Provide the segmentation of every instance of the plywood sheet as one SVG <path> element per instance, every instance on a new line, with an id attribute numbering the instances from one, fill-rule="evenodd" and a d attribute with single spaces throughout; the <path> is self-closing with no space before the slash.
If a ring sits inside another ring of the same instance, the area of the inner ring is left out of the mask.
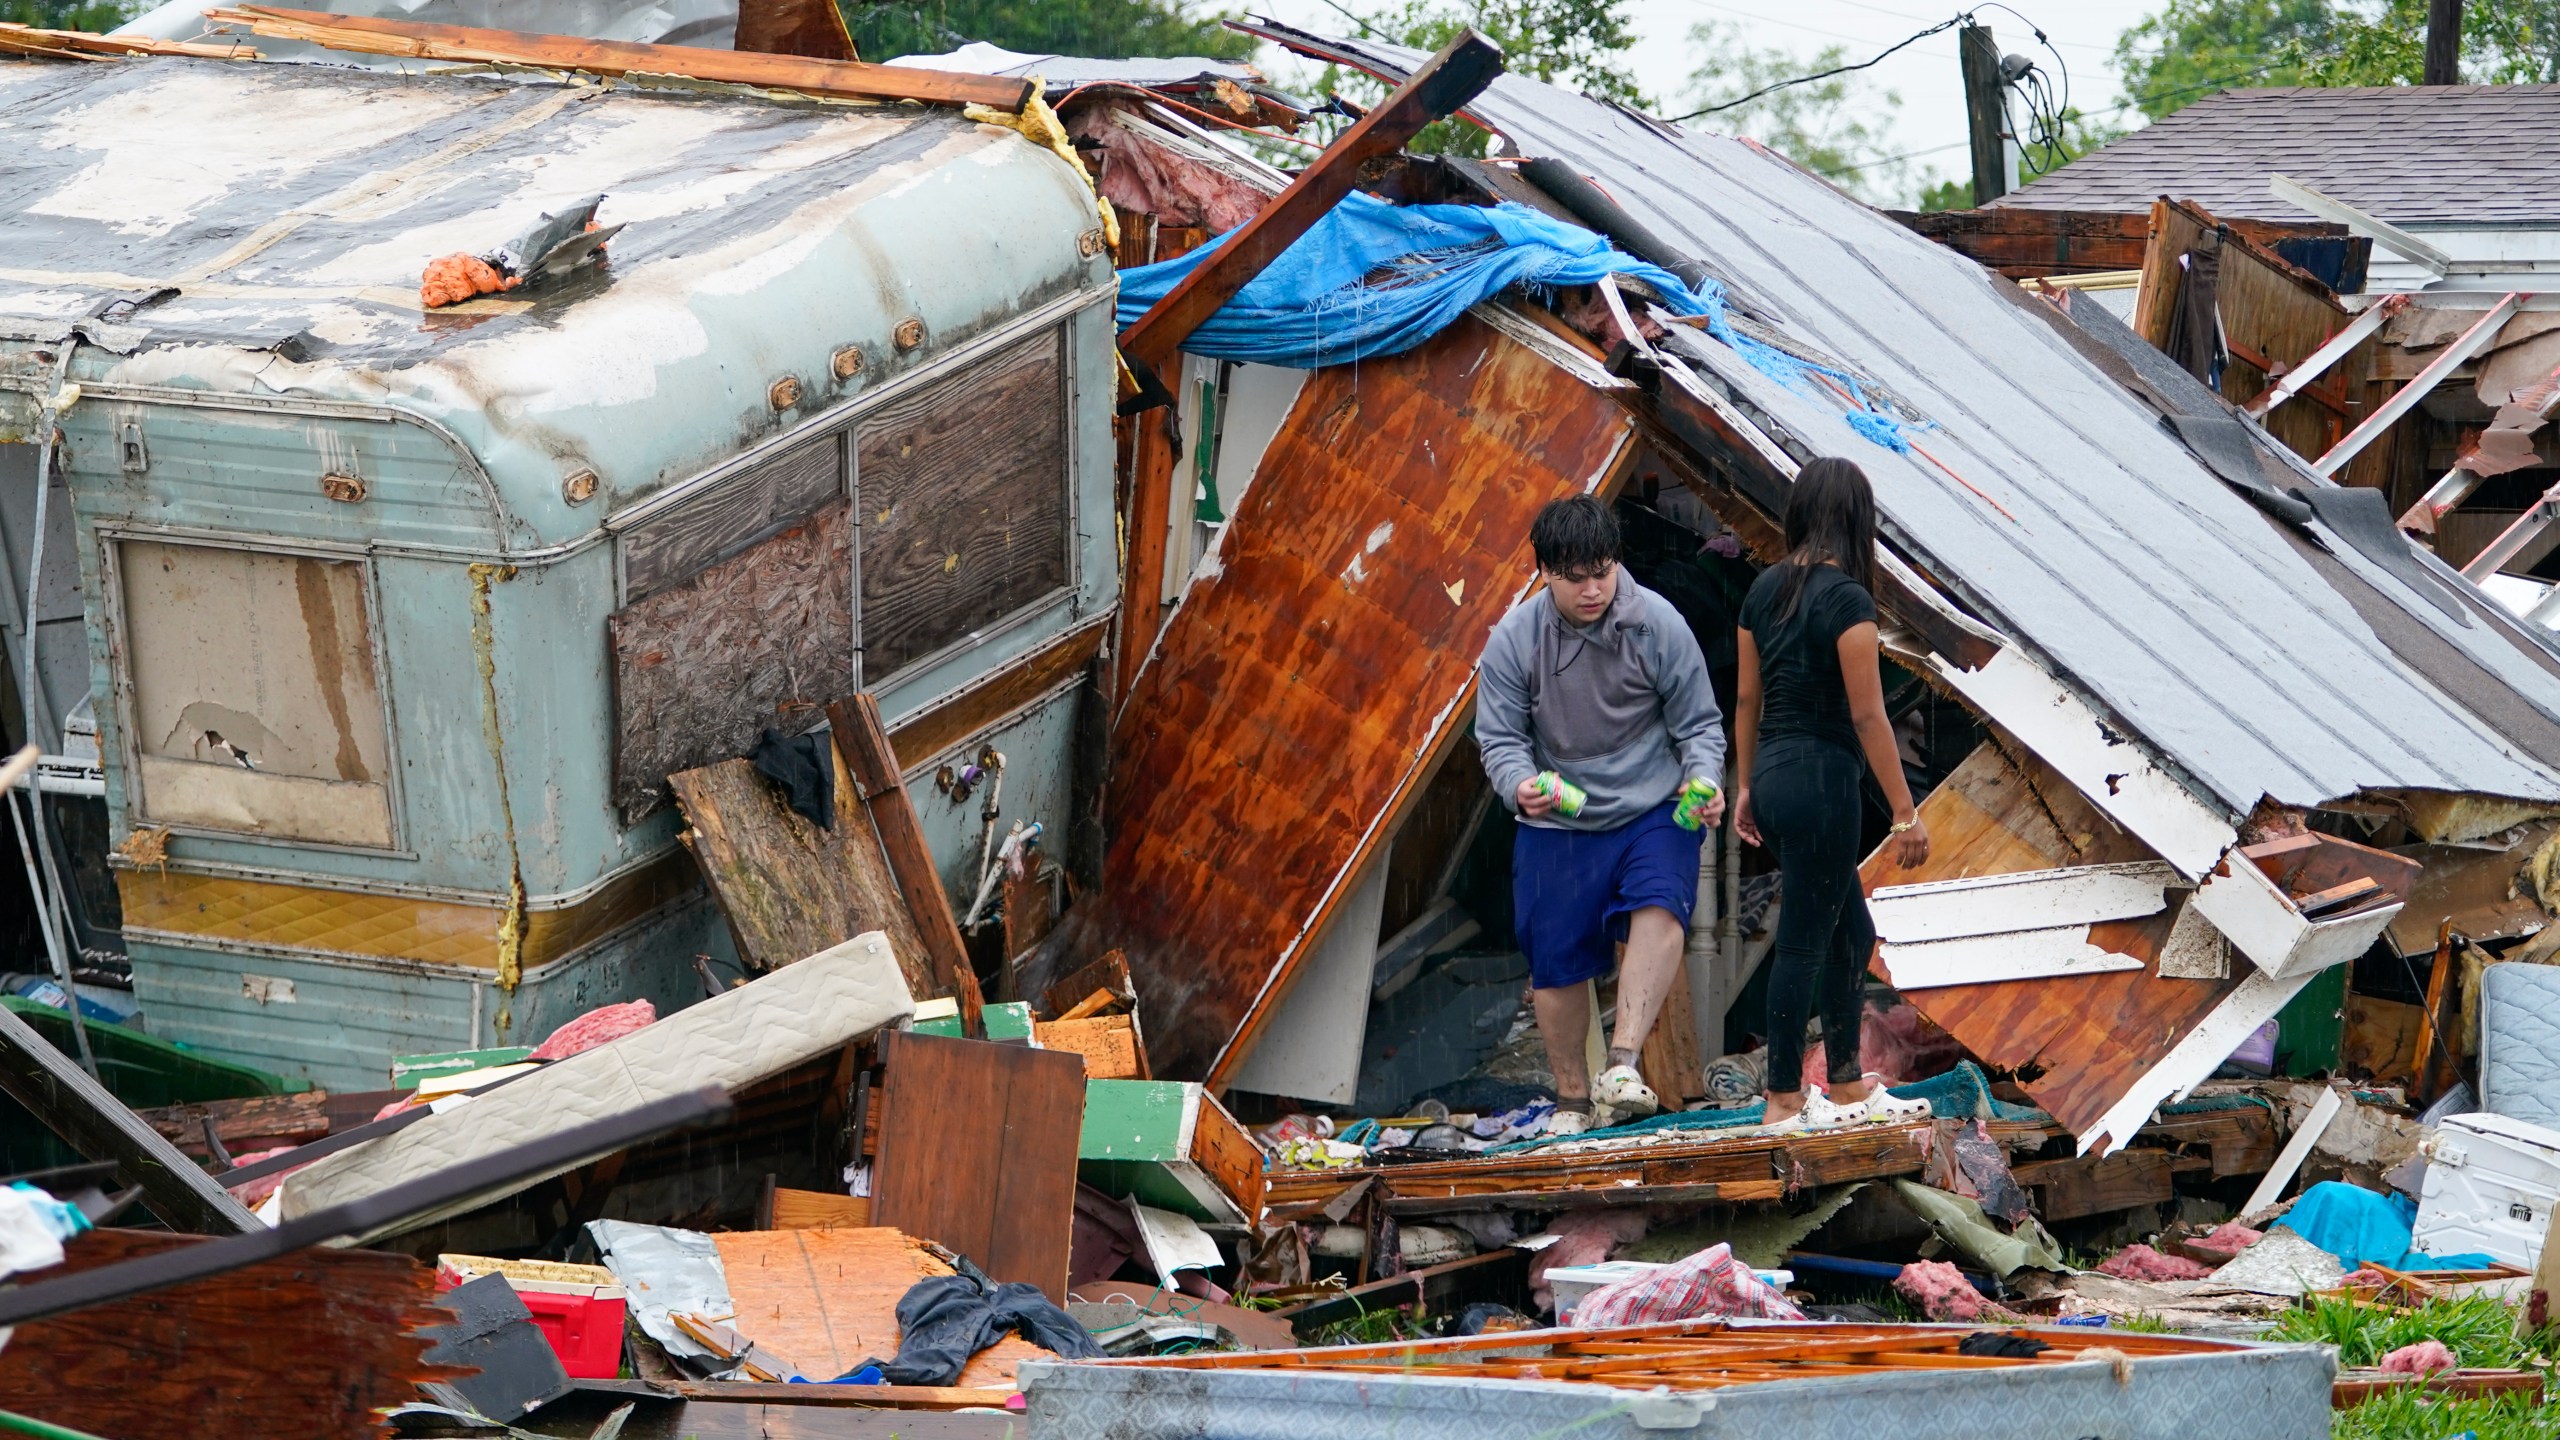
<path id="1" fill-rule="evenodd" d="M 857 491 L 862 512 L 861 599 L 865 681 L 875 689 L 898 670 L 1068 584 L 1069 490 L 1062 332 L 1050 332 L 886 406 L 863 419 L 858 435 Z"/>
<path id="2" fill-rule="evenodd" d="M 2217 980 L 2160 977 L 2157 960 L 2178 912 L 2172 907 L 2141 918 L 2101 921 L 2089 927 L 2088 944 L 2141 962 L 2140 969 L 1914 990 L 1904 997 L 1988 1065 L 2014 1071 L 2031 1097 L 2069 1130 L 2083 1133 L 2252 972 L 2246 965 Z M 1986 742 L 1921 803 L 1920 812 L 1933 842 L 1931 860 L 1916 870 L 1898 869 L 1881 851 L 1861 871 L 1866 888 L 2072 866 L 2128 863 L 2156 858 L 2032 755 L 1995 739 Z"/>
<path id="3" fill-rule="evenodd" d="M 721 1233 L 714 1237 L 729 1284 L 738 1330 L 796 1366 L 811 1379 L 832 1378 L 851 1372 L 867 1360 L 893 1358 L 900 1339 L 895 1306 L 917 1281 L 953 1271 L 894 1227 L 848 1227 Z M 1010 1387 L 1020 1361 L 1053 1356 L 1018 1336 L 1007 1336 L 973 1358 L 955 1383 L 962 1387 Z"/>
<path id="4" fill-rule="evenodd" d="M 432 1270 L 409 1255 L 320 1248 L 19 1327 L 0 1358 L 0 1407 L 93 1434 L 114 1437 L 183 1434 L 194 1440 L 266 1440 L 280 1436 L 371 1437 L 391 1433 L 375 1410 L 415 1400 L 417 1382 L 464 1374 L 421 1360 L 428 1343 L 410 1332 L 418 1325 L 451 1324 L 452 1316 L 434 1305 Z M 160 1233 L 106 1229 L 68 1241 L 66 1264 L 26 1279 L 46 1280 L 209 1241 Z"/>
<path id="5" fill-rule="evenodd" d="M 1423 769 L 1431 745 L 1467 723 L 1459 706 L 1489 630 L 1531 581 L 1528 522 L 1545 501 L 1602 484 L 1631 431 L 1626 409 L 1472 315 L 1410 353 L 1311 373 L 1204 571 L 1166 625 L 1115 721 L 1105 889 L 1088 953 L 1126 951 L 1158 1074 L 1205 1076 L 1276 977 L 1299 954 L 1380 817 Z"/>
<path id="6" fill-rule="evenodd" d="M 884 1038 L 884 1110 L 873 1189 L 873 1219 L 917 1237 L 932 1239 L 973 1261 L 994 1280 L 1031 1282 L 1061 1304 L 1065 1296 L 1086 1079 L 1079 1054 L 907 1032 Z"/>
<path id="7" fill-rule="evenodd" d="M 812 727 L 823 704 L 853 691 L 852 526 L 848 507 L 837 503 L 704 571 L 625 607 L 607 620 L 614 667 L 616 715 L 614 796 L 629 822 L 665 803 L 667 775 L 749 753 L 766 727 L 795 732 Z"/>
<path id="8" fill-rule="evenodd" d="M 870 930 L 885 930 L 911 993 L 922 999 L 945 993 L 934 980 L 927 950 L 890 874 L 878 836 L 834 745 L 826 750 L 835 767 L 833 827 L 822 829 L 794 811 L 747 760 L 731 760 L 667 777 L 690 825 L 683 837 L 729 921 L 743 961 L 753 970 L 767 970 L 802 959 Z"/>

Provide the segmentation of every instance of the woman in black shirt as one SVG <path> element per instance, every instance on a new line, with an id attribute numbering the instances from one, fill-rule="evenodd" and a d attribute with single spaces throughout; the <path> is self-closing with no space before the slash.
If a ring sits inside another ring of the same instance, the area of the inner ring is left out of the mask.
<path id="1" fill-rule="evenodd" d="M 1876 941 L 1858 877 L 1862 782 L 1869 773 L 1891 804 L 1892 826 L 1885 847 L 1904 869 L 1924 863 L 1930 842 L 1916 814 L 1883 703 L 1871 577 L 1876 515 L 1868 479 L 1850 460 L 1821 457 L 1802 468 L 1789 495 L 1783 528 L 1789 554 L 1758 576 L 1741 609 L 1735 739 L 1737 785 L 1733 813 L 1741 838 L 1773 849 L 1781 870 L 1780 905 L 1770 981 L 1766 1123 L 1772 1128 L 1820 1128 L 1927 1116 L 1926 1101 L 1896 1099 L 1860 1067 L 1861 982 Z M 1802 1089 L 1803 1032 L 1817 1000 L 1822 1019 L 1829 1094 Z"/>

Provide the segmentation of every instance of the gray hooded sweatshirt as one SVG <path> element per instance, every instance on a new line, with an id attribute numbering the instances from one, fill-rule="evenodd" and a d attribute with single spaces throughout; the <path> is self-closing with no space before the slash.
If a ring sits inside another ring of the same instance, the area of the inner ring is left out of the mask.
<path id="1" fill-rule="evenodd" d="M 1684 618 L 1663 598 L 1638 584 L 1621 566 L 1611 607 L 1589 628 L 1571 625 L 1542 587 L 1496 622 L 1481 661 L 1476 720 L 1482 760 L 1496 795 L 1516 814 L 1519 783 L 1550 769 L 1588 793 L 1585 809 L 1571 819 L 1554 810 L 1523 824 L 1594 832 L 1621 827 L 1673 795 L 1688 776 L 1722 784 L 1725 743 L 1721 716 L 1698 643 Z"/>

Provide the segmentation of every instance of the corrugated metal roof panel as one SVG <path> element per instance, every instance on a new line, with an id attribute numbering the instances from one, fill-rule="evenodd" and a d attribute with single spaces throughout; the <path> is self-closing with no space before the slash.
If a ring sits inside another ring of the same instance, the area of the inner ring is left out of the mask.
<path id="1" fill-rule="evenodd" d="M 1992 289 L 2005 282 L 1748 142 L 1694 133 L 1509 74 L 1467 108 L 1521 153 L 1559 157 L 1593 177 L 1641 223 L 1720 270 L 1753 304 L 1778 316 L 1787 343 L 1878 382 L 1928 423 L 1918 442 L 1945 465 L 1878 447 L 1847 427 L 1837 402 L 1778 384 L 1714 341 L 1683 331 L 1673 345 L 1816 452 L 1849 455 L 1868 471 L 1894 542 L 2237 819 L 2265 796 L 2305 806 L 2372 789 L 2443 790 L 2560 802 L 2560 744 L 2535 752 L 2402 659 L 2304 551 L 2212 473 L 2161 421 L 2040 317 Z M 2337 542 L 2336 560 L 2405 616 L 2475 663 L 2481 682 L 2540 725 L 2560 716 L 2560 678 L 2500 629 L 2475 591 L 2466 625 Z M 1363 42 L 1319 41 L 1389 72 L 1419 61 L 1417 53 Z"/>

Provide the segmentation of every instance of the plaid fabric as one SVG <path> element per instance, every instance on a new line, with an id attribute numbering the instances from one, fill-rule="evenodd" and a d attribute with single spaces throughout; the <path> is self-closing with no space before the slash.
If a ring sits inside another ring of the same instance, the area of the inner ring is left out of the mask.
<path id="1" fill-rule="evenodd" d="M 1571 1324 L 1580 1329 L 1670 1321 L 1713 1315 L 1796 1321 L 1805 1317 L 1786 1297 L 1731 1254 L 1729 1244 L 1720 1243 L 1664 1268 L 1592 1291 L 1575 1306 Z"/>

